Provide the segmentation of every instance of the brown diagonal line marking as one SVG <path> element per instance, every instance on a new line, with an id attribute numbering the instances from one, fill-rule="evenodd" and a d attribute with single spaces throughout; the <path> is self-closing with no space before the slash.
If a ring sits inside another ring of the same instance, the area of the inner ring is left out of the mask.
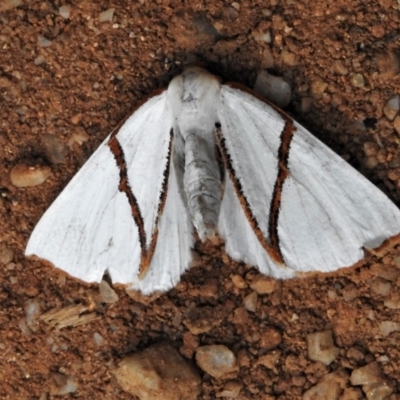
<path id="1" fill-rule="evenodd" d="M 133 218 L 138 229 L 138 233 L 141 250 L 141 259 L 139 269 L 139 279 L 143 278 L 149 267 L 156 247 L 158 236 L 158 224 L 164 208 L 166 200 L 168 188 L 168 182 L 170 171 L 173 137 L 173 132 L 171 128 L 170 134 L 170 138 L 166 166 L 163 173 L 163 180 L 162 187 L 159 199 L 159 203 L 155 220 L 150 244 L 148 248 L 146 247 L 147 237 L 145 230 L 143 218 L 136 198 L 134 195 L 129 183 L 126 163 L 122 147 L 115 136 L 112 136 L 108 143 L 108 145 L 112 152 L 115 158 L 120 171 L 120 180 L 118 189 L 126 194 L 130 205 Z"/>
<path id="2" fill-rule="evenodd" d="M 286 179 L 289 175 L 288 163 L 291 141 L 292 141 L 295 129 L 293 119 L 287 114 L 274 104 L 252 90 L 240 84 L 228 82 L 226 85 L 234 89 L 242 91 L 247 93 L 268 105 L 272 108 L 282 117 L 285 122 L 284 130 L 281 135 L 281 144 L 278 153 L 278 172 L 274 187 L 273 195 L 271 200 L 268 225 L 268 235 L 270 243 L 268 244 L 273 248 L 274 253 L 278 253 L 278 259 L 280 259 L 282 264 L 284 263 L 283 257 L 281 251 L 279 241 L 278 228 L 279 216 L 282 194 L 283 186 Z"/>
<path id="3" fill-rule="evenodd" d="M 283 257 L 281 251 L 279 241 L 278 226 L 283 186 L 286 179 L 289 176 L 288 163 L 290 149 L 290 145 L 293 137 L 295 128 L 292 120 L 284 114 L 282 116 L 286 121 L 281 137 L 281 144 L 278 153 L 278 172 L 274 187 L 273 193 L 270 206 L 269 218 L 268 225 L 269 229 L 268 234 L 271 246 L 278 252 L 279 252 L 281 260 L 283 261 Z"/>
<path id="4" fill-rule="evenodd" d="M 167 160 L 165 168 L 163 172 L 163 179 L 162 188 L 160 193 L 159 202 L 158 208 L 154 224 L 150 245 L 143 257 L 143 252 L 139 269 L 139 278 L 143 278 L 147 271 L 150 265 L 151 260 L 155 251 L 158 237 L 158 226 L 160 218 L 162 215 L 167 197 L 168 189 L 168 185 L 170 173 L 172 152 L 173 142 L 173 131 L 171 128 L 170 133 L 170 138 L 168 150 Z"/>
<path id="5" fill-rule="evenodd" d="M 250 225 L 257 237 L 260 243 L 274 261 L 279 264 L 284 264 L 280 249 L 274 247 L 268 242 L 260 228 L 258 223 L 251 209 L 249 202 L 243 192 L 242 186 L 239 179 L 236 175 L 233 167 L 231 158 L 227 150 L 225 139 L 222 134 L 221 126 L 218 122 L 215 127 L 215 133 L 225 167 L 233 184 L 237 196 L 244 212 Z"/>
<path id="6" fill-rule="evenodd" d="M 139 240 L 141 249 L 141 258 L 143 258 L 146 252 L 146 233 L 144 227 L 144 223 L 142 215 L 136 198 L 133 193 L 129 184 L 128 177 L 128 173 L 124 155 L 122 147 L 115 136 L 112 136 L 109 141 L 108 145 L 116 160 L 120 173 L 120 179 L 118 189 L 126 194 L 129 203 L 131 207 L 131 211 L 136 225 L 138 229 Z"/>

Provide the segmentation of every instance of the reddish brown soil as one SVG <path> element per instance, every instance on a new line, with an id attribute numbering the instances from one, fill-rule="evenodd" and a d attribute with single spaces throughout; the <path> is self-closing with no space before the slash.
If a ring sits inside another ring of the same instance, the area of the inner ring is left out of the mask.
<path id="1" fill-rule="evenodd" d="M 72 2 L 70 19 L 62 19 L 57 9 L 65 3 L 54 1 L 36 1 L 8 10 L 0 2 L 0 211 L 0 242 L 14 253 L 12 259 L 0 265 L 0 399 L 51 399 L 58 392 L 64 374 L 73 376 L 79 389 L 64 397 L 84 399 L 132 399 L 118 385 L 110 372 L 120 359 L 131 352 L 161 340 L 168 340 L 190 360 L 197 345 L 224 344 L 235 352 L 241 369 L 229 377 L 244 385 L 240 399 L 297 399 L 326 373 L 335 371 L 346 376 L 355 368 L 386 356 L 381 364 L 383 374 L 395 391 L 390 400 L 400 399 L 400 332 L 383 337 L 378 326 L 383 321 L 400 322 L 399 310 L 385 307 L 379 284 L 389 282 L 392 295 L 400 290 L 400 258 L 395 250 L 383 258 L 371 258 L 363 267 L 329 276 L 283 282 L 272 294 L 260 296 L 256 313 L 244 312 L 242 300 L 252 290 L 235 288 L 230 277 L 239 273 L 249 282 L 257 270 L 229 260 L 220 247 L 198 245 L 199 260 L 177 287 L 147 306 L 138 305 L 119 288 L 120 300 L 112 305 L 93 303 L 98 297 L 98 285 L 84 285 L 39 262 L 24 258 L 24 247 L 35 224 L 74 174 L 107 135 L 141 98 L 169 81 L 189 61 L 200 60 L 212 71 L 227 79 L 251 86 L 259 68 L 269 68 L 290 81 L 294 92 L 292 103 L 287 111 L 383 190 L 396 202 L 400 202 L 400 159 L 399 136 L 382 110 L 389 99 L 400 92 L 399 57 L 399 5 L 395 0 L 281 1 L 250 0 L 241 2 L 157 0 L 102 2 L 90 1 Z M 99 318 L 86 325 L 55 330 L 42 320 L 27 326 L 25 310 L 32 302 L 40 306 L 41 314 L 53 308 L 80 304 L 90 306 Z M 306 334 L 331 328 L 341 355 L 328 367 L 307 358 Z M 53 174 L 44 184 L 31 188 L 15 188 L 10 181 L 10 169 L 18 163 L 49 165 Z M 278 363 L 275 371 L 255 364 L 265 345 L 260 338 L 272 328 L 280 334 Z M 206 333 L 193 336 L 183 322 L 194 308 L 214 326 Z M 215 399 L 227 380 L 216 380 L 202 373 L 202 399 Z M 272 44 L 256 41 L 253 34 L 267 28 L 272 32 Z M 99 14 L 111 7 L 116 8 L 112 22 L 99 22 Z M 373 157 L 367 158 L 364 150 L 366 142 L 376 142 L 379 148 Z M 353 74 L 362 74 L 366 83 L 361 87 L 355 87 Z M 95 331 L 105 339 L 103 345 L 97 345 L 93 337 Z M 38 43 L 38 35 L 52 42 L 45 48 Z M 83 144 L 70 142 L 78 135 L 87 139 Z M 351 392 L 358 398 L 364 397 L 358 386 Z M 351 387 L 348 378 L 343 387 Z"/>

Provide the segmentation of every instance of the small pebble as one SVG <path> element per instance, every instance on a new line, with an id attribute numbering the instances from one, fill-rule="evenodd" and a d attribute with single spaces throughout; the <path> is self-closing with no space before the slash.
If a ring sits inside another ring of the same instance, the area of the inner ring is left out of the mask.
<path id="1" fill-rule="evenodd" d="M 260 348 L 264 351 L 268 351 L 273 349 L 280 345 L 282 341 L 282 335 L 277 329 L 273 328 L 268 328 L 265 330 L 260 332 L 260 344 L 259 342 Z"/>
<path id="2" fill-rule="evenodd" d="M 213 308 L 204 307 L 200 308 L 195 308 L 191 310 L 187 313 L 183 323 L 189 330 L 193 335 L 196 335 L 208 332 L 215 326 L 217 326 L 220 324 L 221 320 L 220 316 L 217 314 Z"/>
<path id="3" fill-rule="evenodd" d="M 376 278 L 372 283 L 371 287 L 374 292 L 378 294 L 383 296 L 387 296 L 392 290 L 392 286 L 390 282 L 386 280 L 381 278 Z"/>
<path id="4" fill-rule="evenodd" d="M 347 67 L 345 65 L 341 60 L 336 60 L 334 63 L 335 70 L 341 75 L 347 75 L 349 71 Z"/>
<path id="5" fill-rule="evenodd" d="M 67 19 L 70 17 L 71 6 L 67 5 L 62 5 L 64 6 L 59 7 L 59 11 L 60 15 L 62 18 Z"/>
<path id="6" fill-rule="evenodd" d="M 365 84 L 365 80 L 363 75 L 359 73 L 352 73 L 350 76 L 350 81 L 353 86 L 359 88 L 363 87 Z"/>
<path id="7" fill-rule="evenodd" d="M 323 376 L 317 384 L 306 391 L 303 395 L 303 400 L 339 400 L 341 392 L 340 385 L 336 381 L 333 373 Z"/>
<path id="8" fill-rule="evenodd" d="M 377 360 L 380 363 L 386 364 L 387 363 L 391 360 L 390 359 L 387 355 L 382 355 L 378 357 Z"/>
<path id="9" fill-rule="evenodd" d="M 239 289 L 242 289 L 247 288 L 248 285 L 247 284 L 241 275 L 233 275 L 231 278 L 233 285 Z"/>
<path id="10" fill-rule="evenodd" d="M 46 134 L 42 136 L 42 140 L 46 155 L 51 164 L 60 164 L 64 162 L 67 147 L 57 136 L 50 134 Z"/>
<path id="11" fill-rule="evenodd" d="M 93 334 L 93 338 L 97 346 L 102 346 L 100 345 L 104 344 L 104 338 L 97 332 L 96 332 Z"/>
<path id="12" fill-rule="evenodd" d="M 350 381 L 353 386 L 361 385 L 365 385 L 373 383 L 382 382 L 382 375 L 380 367 L 378 363 L 374 361 L 360 368 L 354 369 L 350 377 Z"/>
<path id="13" fill-rule="evenodd" d="M 387 150 L 382 148 L 378 151 L 377 156 L 376 156 L 379 163 L 386 163 L 388 159 L 388 155 Z"/>
<path id="14" fill-rule="evenodd" d="M 44 63 L 45 63 L 46 60 L 44 56 L 42 55 L 40 55 L 34 59 L 34 64 L 36 65 L 40 65 Z"/>
<path id="15" fill-rule="evenodd" d="M 400 294 L 397 292 L 392 292 L 384 301 L 385 308 L 386 307 L 390 309 L 400 309 Z"/>
<path id="16" fill-rule="evenodd" d="M 112 20 L 115 9 L 114 8 L 110 8 L 105 11 L 100 13 L 99 18 L 99 22 L 108 22 Z"/>
<path id="17" fill-rule="evenodd" d="M 41 35 L 39 35 L 38 38 L 38 43 L 40 46 L 45 48 L 51 46 L 52 42 L 52 41 L 48 39 Z"/>
<path id="18" fill-rule="evenodd" d="M 41 313 L 39 301 L 35 299 L 29 299 L 25 304 L 25 313 L 27 326 L 33 331 L 37 331 L 36 330 L 38 326 L 40 314 Z"/>
<path id="19" fill-rule="evenodd" d="M 130 356 L 122 360 L 118 367 L 113 373 L 123 390 L 134 396 L 142 400 L 175 400 L 179 399 L 192 400 L 196 400 L 200 393 L 200 378 L 197 372 L 192 365 L 185 361 L 175 348 L 166 343 L 158 343 Z"/>
<path id="20" fill-rule="evenodd" d="M 295 54 L 287 50 L 282 50 L 281 54 L 282 62 L 285 64 L 289 66 L 295 66 L 297 61 L 296 56 Z"/>
<path id="21" fill-rule="evenodd" d="M 329 365 L 339 354 L 339 349 L 334 344 L 331 330 L 324 330 L 326 331 L 317 332 L 307 335 L 308 356 L 311 360 L 315 361 L 319 361 L 325 365 Z"/>
<path id="22" fill-rule="evenodd" d="M 176 311 L 171 321 L 174 326 L 179 328 L 182 322 L 183 315 L 180 311 Z"/>
<path id="23" fill-rule="evenodd" d="M 99 285 L 99 290 L 103 301 L 108 304 L 112 304 L 118 301 L 119 300 L 119 296 L 118 295 L 110 285 L 104 280 L 102 280 Z"/>
<path id="24" fill-rule="evenodd" d="M 383 336 L 388 336 L 393 332 L 399 332 L 400 330 L 400 323 L 395 322 L 391 321 L 381 321 L 379 325 L 380 330 Z"/>
<path id="25" fill-rule="evenodd" d="M 328 84 L 324 81 L 321 79 L 315 79 L 311 84 L 311 93 L 314 99 L 320 99 L 325 91 L 328 87 Z"/>
<path id="26" fill-rule="evenodd" d="M 58 396 L 76 392 L 78 388 L 77 384 L 72 376 L 68 376 L 60 373 L 53 373 L 52 376 L 52 381 L 53 381 L 50 387 L 50 394 L 53 395 L 58 395 Z"/>
<path id="27" fill-rule="evenodd" d="M 239 382 L 235 381 L 230 381 L 225 384 L 221 393 L 217 394 L 217 397 L 219 397 L 238 398 L 239 397 L 242 386 Z"/>
<path id="28" fill-rule="evenodd" d="M 252 35 L 256 41 L 268 43 L 270 43 L 272 42 L 272 38 L 270 29 L 267 28 L 262 26 L 259 26 L 259 27 L 255 29 L 252 31 Z"/>
<path id="29" fill-rule="evenodd" d="M 393 387 L 391 386 L 386 382 L 382 381 L 383 382 L 371 383 L 373 384 L 364 385 L 362 388 L 364 392 L 366 395 L 367 400 L 389 400 L 389 396 L 393 393 Z"/>
<path id="30" fill-rule="evenodd" d="M 383 109 L 383 111 L 386 117 L 391 121 L 395 118 L 400 108 L 400 96 L 398 95 L 397 95 L 388 100 Z"/>
<path id="31" fill-rule="evenodd" d="M 364 353 L 360 350 L 354 347 L 351 347 L 347 352 L 347 354 L 346 354 L 348 358 L 356 360 L 358 362 L 364 359 Z"/>
<path id="32" fill-rule="evenodd" d="M 212 345 L 208 346 L 202 346 L 197 349 L 196 354 L 196 362 L 199 367 L 204 371 L 215 378 L 220 378 L 225 375 L 237 369 L 236 358 L 233 352 L 223 345 Z"/>
<path id="33" fill-rule="evenodd" d="M 258 73 L 254 88 L 255 91 L 269 100 L 280 107 L 285 107 L 290 103 L 292 95 L 291 87 L 282 77 L 278 77 L 270 74 L 264 70 L 262 70 Z"/>
<path id="34" fill-rule="evenodd" d="M 364 152 L 367 157 L 376 155 L 379 149 L 379 147 L 377 143 L 373 142 L 365 142 L 363 146 Z"/>
<path id="35" fill-rule="evenodd" d="M 7 246 L 5 243 L 0 243 L 0 263 L 1 263 L 5 265 L 10 263 L 13 259 L 14 255 L 14 251 L 8 247 Z"/>
<path id="36" fill-rule="evenodd" d="M 251 312 L 255 312 L 257 307 L 257 302 L 258 298 L 257 293 L 253 291 L 243 299 L 244 306 L 246 310 Z"/>
<path id="37" fill-rule="evenodd" d="M 371 157 L 367 157 L 364 161 L 364 166 L 369 169 L 372 169 L 376 167 L 379 163 L 376 157 L 374 156 L 369 156 Z"/>
<path id="38" fill-rule="evenodd" d="M 45 182 L 46 179 L 51 175 L 51 171 L 50 167 L 46 166 L 29 166 L 25 164 L 21 163 L 14 166 L 11 171 L 10 176 L 11 181 L 14 186 L 19 187 L 31 187 L 39 185 Z"/>
<path id="39" fill-rule="evenodd" d="M 394 120 L 393 125 L 398 135 L 399 134 L 400 136 L 400 115 L 398 115 Z"/>
<path id="40" fill-rule="evenodd" d="M 371 32 L 373 36 L 379 39 L 380 38 L 384 37 L 385 33 L 385 28 L 380 24 L 374 24 L 371 29 Z"/>
<path id="41" fill-rule="evenodd" d="M 81 145 L 89 139 L 89 136 L 83 129 L 81 130 L 78 129 L 77 131 L 73 133 L 68 141 L 68 146 L 71 147 L 75 144 Z"/>
<path id="42" fill-rule="evenodd" d="M 239 307 L 235 309 L 232 318 L 232 322 L 237 325 L 245 325 L 249 323 L 249 315 L 247 311 L 244 307 Z"/>
<path id="43" fill-rule="evenodd" d="M 277 281 L 272 278 L 266 276 L 262 274 L 257 274 L 253 279 L 250 284 L 251 289 L 252 289 L 260 295 L 269 294 L 273 293 L 277 288 Z"/>
<path id="44" fill-rule="evenodd" d="M 277 350 L 275 350 L 260 356 L 257 361 L 255 365 L 262 365 L 278 374 L 278 370 L 277 366 L 279 362 L 281 356 L 281 352 Z"/>

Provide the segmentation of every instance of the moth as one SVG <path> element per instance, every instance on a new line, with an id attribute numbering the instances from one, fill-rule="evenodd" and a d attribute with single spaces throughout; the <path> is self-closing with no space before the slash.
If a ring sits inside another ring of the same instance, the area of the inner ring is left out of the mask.
<path id="1" fill-rule="evenodd" d="M 256 266 L 262 273 L 277 278 L 286 279 L 317 271 L 327 272 L 354 265 L 364 257 L 364 248 L 373 249 L 397 238 L 400 232 L 400 211 L 381 191 L 288 115 L 240 87 L 221 83 L 219 78 L 199 67 L 190 67 L 172 80 L 167 90 L 159 92 L 145 102 L 117 129 L 110 134 L 75 176 L 39 221 L 28 242 L 25 254 L 38 256 L 71 275 L 87 282 L 99 282 L 107 271 L 114 283 L 120 283 L 145 294 L 167 290 L 175 286 L 183 273 L 190 266 L 195 232 L 203 242 L 217 234 L 224 239 L 226 252 L 231 258 Z"/>

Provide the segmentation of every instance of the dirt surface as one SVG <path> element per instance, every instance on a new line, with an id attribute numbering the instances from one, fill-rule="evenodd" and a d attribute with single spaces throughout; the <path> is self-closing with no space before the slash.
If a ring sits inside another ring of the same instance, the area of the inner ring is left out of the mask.
<path id="1" fill-rule="evenodd" d="M 239 368 L 225 378 L 215 379 L 199 370 L 202 380 L 202 399 L 215 399 L 230 380 L 242 386 L 239 399 L 297 399 L 330 371 L 339 375 L 341 399 L 360 399 L 366 396 L 360 386 L 352 386 L 349 377 L 354 369 L 377 360 L 384 380 L 393 392 L 390 399 L 400 399 L 400 332 L 382 333 L 382 321 L 399 323 L 400 257 L 396 249 L 384 257 L 369 257 L 364 266 L 329 276 L 277 282 L 270 294 L 258 295 L 256 312 L 247 311 L 242 303 L 258 270 L 229 260 L 221 246 L 196 245 L 197 262 L 177 287 L 146 306 L 129 298 L 122 288 L 116 289 L 120 300 L 110 305 L 103 301 L 97 285 L 85 285 L 40 262 L 26 259 L 23 254 L 27 240 L 37 221 L 84 162 L 119 121 L 124 118 L 141 98 L 168 82 L 188 62 L 198 60 L 225 79 L 251 86 L 259 69 L 264 67 L 287 79 L 294 90 L 292 102 L 286 110 L 399 204 L 400 200 L 400 154 L 399 143 L 400 121 L 384 107 L 400 90 L 400 58 L 399 3 L 394 0 L 299 1 L 251 0 L 241 2 L 156 0 L 106 2 L 84 1 L 70 3 L 69 16 L 64 14 L 66 4 L 59 1 L 34 1 L 6 10 L 12 1 L 0 1 L 0 229 L 0 399 L 52 399 L 68 386 L 74 388 L 65 398 L 94 399 L 132 399 L 118 385 L 111 371 L 125 355 L 161 340 L 171 343 L 186 359 L 194 361 L 194 351 L 199 345 L 223 344 L 235 353 Z M 328 366 L 308 359 L 306 334 L 331 329 L 340 355 Z M 51 167 L 51 176 L 39 186 L 18 189 L 10 181 L 10 169 L 18 164 Z M 51 309 L 73 307 L 76 313 L 90 314 L 86 324 L 58 329 L 38 317 Z M 270 351 L 276 351 L 275 367 L 256 364 L 258 359 Z M 102 12 L 114 7 L 113 21 L 101 22 Z M 204 333 L 197 333 L 195 326 L 201 325 Z"/>

